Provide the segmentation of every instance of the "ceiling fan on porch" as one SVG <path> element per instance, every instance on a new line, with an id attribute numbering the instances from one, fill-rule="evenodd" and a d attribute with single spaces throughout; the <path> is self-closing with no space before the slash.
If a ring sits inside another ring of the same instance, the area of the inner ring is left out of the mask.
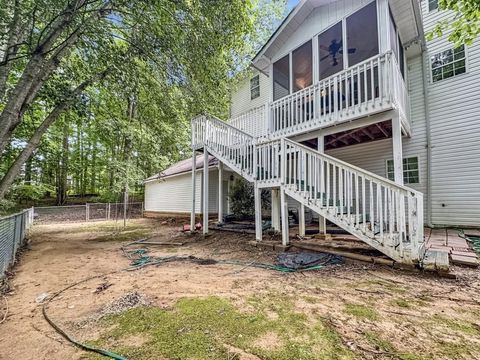
<path id="1" fill-rule="evenodd" d="M 337 41 L 336 39 L 333 39 L 328 47 L 324 46 L 325 45 L 320 45 L 320 49 L 325 50 L 323 51 L 328 51 L 328 55 L 325 56 L 320 59 L 321 62 L 329 57 L 332 57 L 332 66 L 337 66 L 338 64 L 337 56 L 338 54 L 342 55 L 343 53 L 343 46 L 342 41 L 338 42 Z M 356 52 L 356 48 L 349 48 L 347 53 L 351 54 Z"/>

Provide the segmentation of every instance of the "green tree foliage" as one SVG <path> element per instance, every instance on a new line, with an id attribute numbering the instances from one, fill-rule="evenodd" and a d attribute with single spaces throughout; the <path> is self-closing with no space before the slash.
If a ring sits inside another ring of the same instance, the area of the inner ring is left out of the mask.
<path id="1" fill-rule="evenodd" d="M 236 215 L 242 217 L 255 216 L 254 188 L 253 184 L 243 179 L 236 179 L 233 183 L 229 192 L 229 199 L 231 203 L 231 212 Z M 266 190 L 261 190 L 262 205 L 265 210 L 271 206 L 271 196 L 270 191 Z"/>
<path id="2" fill-rule="evenodd" d="M 439 22 L 427 35 L 427 39 L 431 40 L 434 36 L 441 37 L 444 33 L 448 33 L 448 39 L 457 46 L 464 44 L 470 45 L 480 34 L 480 0 L 439 0 L 439 10 L 449 10 L 454 12 L 455 16 L 453 20 L 444 20 Z"/>
<path id="3" fill-rule="evenodd" d="M 189 155 L 190 118 L 205 111 L 225 118 L 228 111 L 230 89 L 236 78 L 246 67 L 247 62 L 273 29 L 283 11 L 285 1 L 246 0 L 190 1 L 154 0 L 150 1 L 102 0 L 0 0 L 0 200 L 17 183 L 54 185 L 56 189 L 58 203 L 64 202 L 66 193 L 84 194 L 99 193 L 108 198 L 115 198 L 126 187 L 140 192 L 142 179 Z"/>

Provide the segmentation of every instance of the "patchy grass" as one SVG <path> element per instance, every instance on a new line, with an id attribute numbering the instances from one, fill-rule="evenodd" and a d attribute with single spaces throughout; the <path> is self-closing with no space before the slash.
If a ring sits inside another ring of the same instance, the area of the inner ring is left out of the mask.
<path id="1" fill-rule="evenodd" d="M 93 240 L 102 242 L 103 241 L 125 241 L 129 240 L 134 241 L 151 236 L 152 232 L 151 230 L 143 228 L 133 229 L 127 228 L 124 230 L 114 231 L 111 233 L 103 234 L 105 235 L 96 236 Z"/>
<path id="2" fill-rule="evenodd" d="M 422 355 L 414 353 L 404 352 L 399 352 L 391 342 L 385 339 L 381 338 L 378 334 L 371 332 L 366 332 L 364 335 L 368 342 L 378 351 L 385 352 L 390 358 L 402 360 L 429 360 L 433 358 L 423 354 Z"/>
<path id="3" fill-rule="evenodd" d="M 361 319 L 367 319 L 372 321 L 376 320 L 380 317 L 379 316 L 375 309 L 367 305 L 356 304 L 348 303 L 350 304 L 345 304 L 345 310 L 344 308 L 345 313 L 349 314 Z"/>
<path id="4" fill-rule="evenodd" d="M 238 358 L 234 349 L 256 355 L 263 359 L 287 360 L 292 359 L 354 359 L 354 354 L 345 348 L 338 334 L 328 324 L 321 320 L 311 323 L 304 314 L 296 313 L 291 299 L 285 296 L 278 295 L 271 299 L 267 296 L 258 296 L 248 299 L 249 311 L 240 311 L 228 300 L 217 297 L 180 299 L 171 309 L 148 307 L 133 309 L 105 320 L 105 329 L 99 340 L 94 343 L 100 346 L 110 347 L 114 351 L 129 358 L 142 359 L 166 358 L 171 359 L 233 359 Z M 141 346 L 125 345 L 124 340 L 133 337 L 142 338 L 146 340 L 141 342 Z M 101 359 L 93 355 L 92 359 Z"/>
<path id="5" fill-rule="evenodd" d="M 397 306 L 403 308 L 409 309 L 413 307 L 412 306 L 411 302 L 407 301 L 408 300 L 401 298 L 397 298 L 399 299 L 393 299 L 391 302 L 392 305 Z"/>
<path id="6" fill-rule="evenodd" d="M 432 316 L 432 321 L 437 324 L 440 324 L 454 331 L 460 332 L 469 335 L 476 335 L 480 336 L 480 326 L 465 320 L 449 318 L 437 315 Z"/>

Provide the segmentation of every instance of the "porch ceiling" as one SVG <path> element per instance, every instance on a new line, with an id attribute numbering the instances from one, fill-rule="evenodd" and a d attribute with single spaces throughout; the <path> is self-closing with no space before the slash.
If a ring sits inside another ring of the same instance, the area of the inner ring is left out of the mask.
<path id="1" fill-rule="evenodd" d="M 423 36 L 423 26 L 422 24 L 419 0 L 389 0 L 390 8 L 400 33 L 400 36 L 405 46 Z"/>
<path id="2" fill-rule="evenodd" d="M 391 120 L 385 121 L 354 129 L 340 132 L 326 136 L 324 140 L 325 150 L 334 149 L 357 144 L 390 138 L 392 137 L 392 131 Z M 317 138 L 316 138 L 303 142 L 303 144 L 312 148 L 317 148 Z"/>

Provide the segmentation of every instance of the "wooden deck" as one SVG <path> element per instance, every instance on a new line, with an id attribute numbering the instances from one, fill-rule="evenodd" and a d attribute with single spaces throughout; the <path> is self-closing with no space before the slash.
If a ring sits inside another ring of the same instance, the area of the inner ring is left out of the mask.
<path id="1" fill-rule="evenodd" d="M 471 266 L 475 267 L 479 266 L 479 257 L 470 246 L 464 238 L 460 237 L 458 229 L 437 229 L 425 228 L 426 249 L 427 255 L 432 253 L 440 257 L 446 258 L 450 257 L 450 261 L 454 264 Z M 480 232 L 475 230 L 470 230 L 466 233 L 475 233 Z"/>

